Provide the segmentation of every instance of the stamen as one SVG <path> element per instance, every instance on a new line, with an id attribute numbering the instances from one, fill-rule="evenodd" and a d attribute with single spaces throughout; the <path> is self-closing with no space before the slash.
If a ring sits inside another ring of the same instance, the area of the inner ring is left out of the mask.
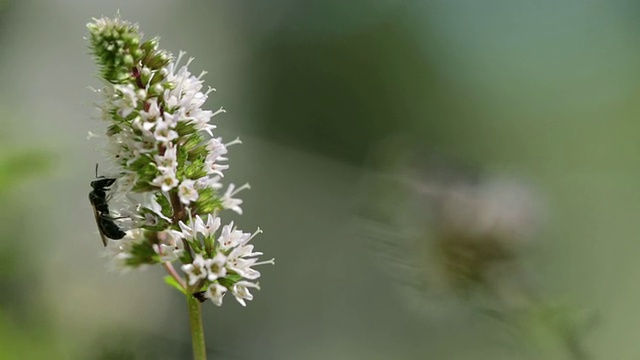
<path id="1" fill-rule="evenodd" d="M 240 144 L 242 144 L 242 142 L 238 136 L 237 138 L 228 143 L 224 144 L 226 148 L 227 147 L 231 145 Z"/>
<path id="2" fill-rule="evenodd" d="M 221 113 L 226 113 L 226 110 L 223 109 L 223 107 L 220 107 L 219 109 L 212 114 L 212 117 L 217 115 Z"/>
<path id="3" fill-rule="evenodd" d="M 250 189 L 250 185 L 249 183 L 245 183 L 245 184 L 238 188 L 234 191 L 229 194 L 229 196 L 233 196 L 240 192 L 241 191 L 246 189 Z"/>

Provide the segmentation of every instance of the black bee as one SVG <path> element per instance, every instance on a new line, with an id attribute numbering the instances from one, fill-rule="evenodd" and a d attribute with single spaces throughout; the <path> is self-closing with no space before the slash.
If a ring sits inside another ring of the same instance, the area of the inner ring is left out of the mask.
<path id="1" fill-rule="evenodd" d="M 107 200 L 107 192 L 109 188 L 116 180 L 115 178 L 97 177 L 97 166 L 96 164 L 96 180 L 91 181 L 91 186 L 93 189 L 89 194 L 89 198 L 94 211 L 96 221 L 103 244 L 105 247 L 107 244 L 107 238 L 114 239 L 121 239 L 126 235 L 114 221 L 114 220 L 109 214 L 109 210 Z"/>

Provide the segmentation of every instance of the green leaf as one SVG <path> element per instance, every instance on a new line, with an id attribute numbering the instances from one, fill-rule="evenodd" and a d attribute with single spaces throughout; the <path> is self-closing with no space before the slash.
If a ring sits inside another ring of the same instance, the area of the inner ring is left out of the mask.
<path id="1" fill-rule="evenodd" d="M 156 202 L 160 205 L 162 210 L 161 211 L 163 215 L 167 217 L 171 217 L 173 213 L 172 207 L 169 200 L 167 198 L 163 193 L 158 193 L 155 198 Z"/>
<path id="2" fill-rule="evenodd" d="M 169 275 L 168 275 L 164 277 L 164 282 L 168 285 L 175 288 L 176 289 L 185 295 L 187 295 L 186 290 L 178 283 L 176 279 Z"/>

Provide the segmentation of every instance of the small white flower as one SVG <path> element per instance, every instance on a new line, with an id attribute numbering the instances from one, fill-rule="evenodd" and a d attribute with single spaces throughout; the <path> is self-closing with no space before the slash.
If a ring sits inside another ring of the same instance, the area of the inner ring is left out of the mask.
<path id="1" fill-rule="evenodd" d="M 125 196 L 131 193 L 131 191 L 135 185 L 138 179 L 138 175 L 135 173 L 126 173 L 117 178 L 116 182 L 112 188 L 113 190 L 113 200 L 116 201 Z"/>
<path id="2" fill-rule="evenodd" d="M 196 183 L 195 187 L 198 189 L 213 188 L 211 189 L 217 190 L 221 189 L 224 185 L 220 182 L 221 178 L 220 176 L 206 176 L 197 180 Z"/>
<path id="3" fill-rule="evenodd" d="M 157 186 L 161 187 L 162 191 L 166 192 L 174 188 L 178 185 L 178 180 L 173 172 L 166 172 L 161 174 L 152 181 L 151 184 Z"/>
<path id="4" fill-rule="evenodd" d="M 227 153 L 227 148 L 222 142 L 220 138 L 211 138 L 207 144 L 206 148 L 209 153 L 207 156 L 207 161 L 211 162 L 215 162 L 220 160 L 224 161 L 228 159 L 224 158 L 221 158 L 221 156 Z"/>
<path id="5" fill-rule="evenodd" d="M 245 233 L 240 241 L 238 241 L 227 257 L 226 267 L 231 271 L 235 272 L 246 279 L 255 280 L 261 276 L 261 273 L 251 267 L 266 264 L 274 264 L 274 258 L 267 261 L 258 262 L 257 257 L 264 253 L 253 251 L 253 245 L 248 245 L 249 241 L 258 234 L 263 232 L 258 228 L 254 233 L 249 236 Z"/>
<path id="6" fill-rule="evenodd" d="M 181 221 L 178 224 L 181 229 L 181 232 L 175 231 L 180 236 L 188 241 L 192 241 L 198 238 L 198 233 L 202 234 L 205 237 L 213 235 L 217 231 L 220 226 L 220 219 L 217 217 L 209 214 L 205 223 L 199 215 L 196 215 L 194 219 L 188 225 Z"/>
<path id="7" fill-rule="evenodd" d="M 226 276 L 227 272 L 225 266 L 226 261 L 226 257 L 222 252 L 218 252 L 214 257 L 207 262 L 208 278 L 209 281 L 214 281 L 218 279 L 218 278 L 222 278 Z"/>
<path id="8" fill-rule="evenodd" d="M 214 304 L 221 307 L 223 298 L 227 291 L 227 288 L 217 283 L 212 283 L 207 289 L 205 293 L 205 297 L 211 299 Z"/>
<path id="9" fill-rule="evenodd" d="M 251 238 L 251 234 L 243 232 L 234 228 L 234 223 L 232 222 L 224 226 L 218 239 L 218 241 L 222 250 L 226 251 L 237 246 L 242 243 L 247 239 Z"/>
<path id="10" fill-rule="evenodd" d="M 216 114 L 220 112 L 226 112 L 223 110 L 221 108 L 219 112 L 213 113 L 208 110 L 204 110 L 197 108 L 195 109 L 190 109 L 188 114 L 188 118 L 189 118 L 194 122 L 196 130 L 206 132 L 209 136 L 213 136 L 212 130 L 217 127 L 209 122 L 211 118 Z"/>
<path id="11" fill-rule="evenodd" d="M 178 224 L 181 230 L 180 232 L 174 230 L 174 232 L 182 238 L 188 241 L 192 241 L 197 240 L 197 231 L 196 226 L 193 225 L 189 226 L 182 221 L 181 220 Z M 197 223 L 198 220 L 202 221 L 199 216 L 200 215 L 196 215 L 196 219 L 195 222 Z"/>
<path id="12" fill-rule="evenodd" d="M 232 292 L 237 301 L 243 306 L 246 306 L 245 299 L 249 301 L 253 299 L 253 295 L 249 292 L 249 288 L 253 288 L 260 289 L 259 285 L 256 283 L 252 283 L 248 281 L 240 281 L 233 285 Z"/>
<path id="13" fill-rule="evenodd" d="M 128 263 L 129 258 L 130 259 L 134 257 L 130 252 L 135 243 L 144 240 L 144 231 L 141 229 L 133 229 L 126 232 L 126 236 L 124 238 L 117 241 L 108 241 L 107 246 L 102 256 L 108 257 L 109 259 L 108 269 L 111 271 L 126 272 L 132 268 Z"/>
<path id="14" fill-rule="evenodd" d="M 182 266 L 182 270 L 188 275 L 189 282 L 188 282 L 190 286 L 195 285 L 199 280 L 207 278 L 207 272 L 205 267 L 206 265 L 206 261 L 201 254 L 196 254 L 192 263 L 190 264 L 186 264 Z"/>
<path id="15" fill-rule="evenodd" d="M 236 194 L 246 189 L 250 189 L 250 185 L 248 183 L 243 185 L 237 189 L 235 189 L 235 185 L 232 183 L 230 183 L 225 194 L 221 197 L 222 205 L 225 209 L 229 209 L 241 215 L 242 214 L 242 210 L 240 206 L 243 202 L 241 199 L 233 198 Z"/>
<path id="16" fill-rule="evenodd" d="M 170 128 L 170 124 L 166 122 L 157 122 L 154 132 L 154 136 L 157 141 L 161 143 L 166 144 L 178 138 L 178 133 Z"/>
<path id="17" fill-rule="evenodd" d="M 135 90 L 134 86 L 132 84 L 118 85 L 120 84 L 112 86 L 115 91 L 113 102 L 113 106 L 117 109 L 118 115 L 125 118 L 135 110 L 138 104 L 138 95 Z"/>
<path id="18" fill-rule="evenodd" d="M 250 267 L 257 264 L 257 259 L 253 258 L 254 259 L 232 258 L 230 255 L 228 263 L 227 262 L 226 266 L 229 270 L 234 272 L 246 279 L 253 280 L 257 279 L 261 276 L 260 272 Z"/>
<path id="19" fill-rule="evenodd" d="M 179 255 L 181 254 L 181 249 L 180 251 L 174 246 L 167 245 L 163 244 L 157 245 L 159 244 L 152 244 L 152 247 L 156 253 L 160 256 L 160 262 L 172 262 L 178 260 Z"/>
<path id="20" fill-rule="evenodd" d="M 201 216 L 197 216 L 195 221 L 196 225 L 196 231 L 206 236 L 204 237 L 213 235 L 217 231 L 220 226 L 220 218 L 209 214 L 207 218 L 207 222 L 205 224 L 200 217 Z"/>
<path id="21" fill-rule="evenodd" d="M 183 204 L 187 205 L 197 200 L 199 195 L 197 191 L 194 186 L 196 181 L 188 179 L 184 179 L 178 187 L 178 193 L 180 200 Z"/>
<path id="22" fill-rule="evenodd" d="M 247 279 L 254 280 L 261 276 L 260 272 L 251 267 L 256 266 L 268 264 L 274 265 L 276 260 L 272 259 L 266 261 L 258 262 L 256 258 L 248 258 L 236 257 L 235 254 L 230 254 L 227 260 L 226 267 L 231 271 L 235 272 L 239 275 Z M 260 255 L 263 253 L 255 253 Z"/>
<path id="23" fill-rule="evenodd" d="M 230 166 L 226 164 L 219 164 L 214 162 L 206 161 L 205 162 L 205 168 L 207 169 L 207 173 L 208 175 L 212 175 L 223 176 L 223 171 L 227 170 Z"/>
<path id="24" fill-rule="evenodd" d="M 177 260 L 181 256 L 184 251 L 184 247 L 180 236 L 173 231 L 169 230 L 158 232 L 157 236 L 161 244 L 153 244 L 152 246 L 155 252 L 159 255 L 162 262 L 171 262 Z"/>
<path id="25" fill-rule="evenodd" d="M 156 154 L 154 157 L 157 167 L 161 172 L 175 172 L 177 165 L 177 150 L 176 146 L 172 143 L 168 143 L 164 153 L 162 156 Z"/>
<path id="26" fill-rule="evenodd" d="M 151 130 L 155 125 L 161 118 L 160 108 L 158 104 L 157 98 L 154 98 L 147 101 L 147 105 L 148 109 L 140 111 L 140 116 L 143 121 L 143 127 L 147 130 Z"/>
<path id="27" fill-rule="evenodd" d="M 179 114 L 177 114 L 171 113 L 167 111 L 168 112 L 164 112 L 163 118 L 164 120 L 163 122 L 169 127 L 173 129 L 177 125 L 179 117 Z"/>

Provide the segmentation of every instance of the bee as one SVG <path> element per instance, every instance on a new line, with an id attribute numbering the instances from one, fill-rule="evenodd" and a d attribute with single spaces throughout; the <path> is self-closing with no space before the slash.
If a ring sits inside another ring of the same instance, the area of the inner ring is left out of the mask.
<path id="1" fill-rule="evenodd" d="M 109 187 L 115 183 L 116 179 L 114 178 L 98 177 L 97 173 L 98 167 L 96 163 L 96 180 L 93 180 L 90 184 L 93 190 L 89 193 L 89 197 L 94 213 L 99 232 L 104 246 L 106 247 L 108 238 L 116 240 L 123 238 L 126 234 L 115 222 L 109 213 L 107 194 Z"/>

